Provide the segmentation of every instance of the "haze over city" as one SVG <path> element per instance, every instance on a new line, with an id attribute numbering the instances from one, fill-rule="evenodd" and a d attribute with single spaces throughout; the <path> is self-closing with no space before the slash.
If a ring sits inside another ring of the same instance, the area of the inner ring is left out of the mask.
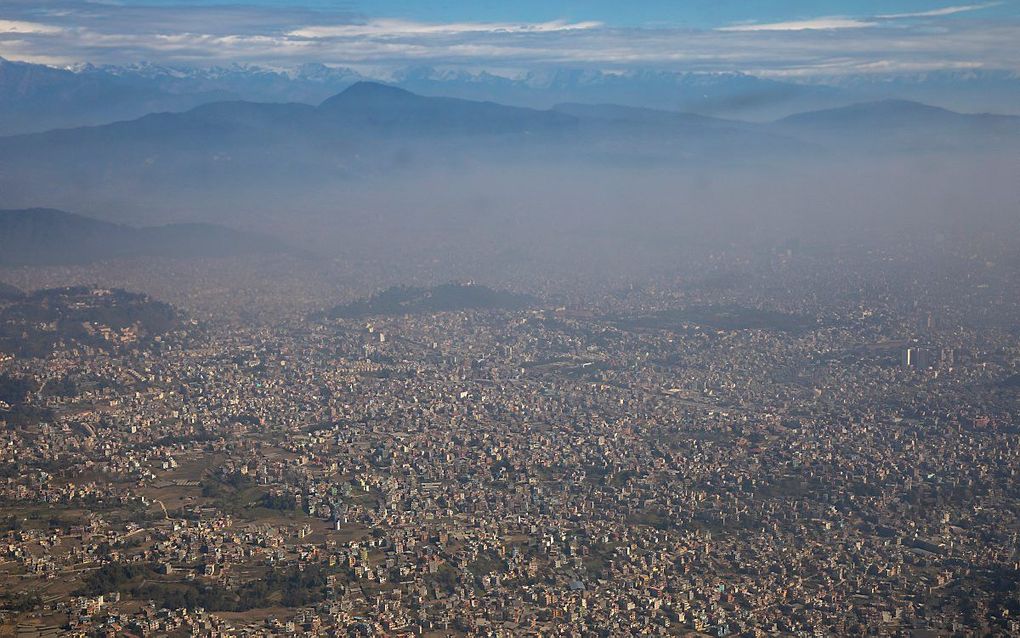
<path id="1" fill-rule="evenodd" d="M 820 0 L 641 2 L 360 2 L 256 0 L 5 0 L 0 6 L 0 635 L 387 636 L 1003 636 L 1020 634 L 1020 442 L 1020 3 Z"/>

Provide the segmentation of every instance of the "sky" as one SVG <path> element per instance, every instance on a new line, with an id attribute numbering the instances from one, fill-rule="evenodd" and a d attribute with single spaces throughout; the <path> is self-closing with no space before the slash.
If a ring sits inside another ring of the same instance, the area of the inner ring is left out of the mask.
<path id="1" fill-rule="evenodd" d="M 1 0 L 0 5 L 0 57 L 55 65 L 156 63 L 174 66 L 212 66 L 245 64 L 289 69 L 308 62 L 373 70 L 421 65 L 501 72 L 553 67 L 596 68 L 603 70 L 662 69 L 690 71 L 735 71 L 778 76 L 819 76 L 977 69 L 1020 71 L 1020 0 L 937 2 L 914 0 L 855 1 L 845 0 L 634 0 L 628 3 L 610 0 L 462 0 L 456 1 L 386 0 L 340 2 L 331 0 L 233 0 L 218 2 L 191 0 Z"/>

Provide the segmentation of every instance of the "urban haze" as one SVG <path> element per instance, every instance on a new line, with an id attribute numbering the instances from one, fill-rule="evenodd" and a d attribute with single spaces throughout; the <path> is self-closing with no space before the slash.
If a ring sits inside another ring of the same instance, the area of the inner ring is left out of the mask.
<path id="1" fill-rule="evenodd" d="M 518 3 L 285 0 L 3 0 L 0 4 L 0 636 L 760 637 L 873 636 L 920 638 L 1020 636 L 1020 3 L 826 0 L 587 2 L 522 0 Z"/>

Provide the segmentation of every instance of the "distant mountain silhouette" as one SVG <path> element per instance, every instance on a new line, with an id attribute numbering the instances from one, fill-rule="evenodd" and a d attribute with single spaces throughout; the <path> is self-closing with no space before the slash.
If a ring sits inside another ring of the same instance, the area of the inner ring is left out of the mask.
<path id="1" fill-rule="evenodd" d="M 8 61 L 0 58 L 0 135 L 48 130 L 53 128 L 108 123 L 116 120 L 134 118 L 154 111 L 183 110 L 208 102 L 226 99 L 232 95 L 228 92 L 205 88 L 188 93 L 176 93 L 164 90 L 153 83 L 126 76 L 103 73 L 80 73 L 43 65 Z"/>
<path id="2" fill-rule="evenodd" d="M 564 103 L 554 107 L 555 111 L 578 118 L 580 130 L 590 136 L 639 141 L 641 146 L 651 149 L 661 145 L 666 152 L 673 151 L 710 158 L 719 155 L 735 156 L 757 152 L 794 152 L 802 149 L 803 145 L 769 125 L 730 120 L 689 113 L 684 113 L 612 104 L 590 104 Z M 618 143 L 617 148 L 622 151 L 627 146 Z"/>
<path id="3" fill-rule="evenodd" d="M 134 228 L 52 209 L 27 209 L 23 210 L 0 210 L 0 265 L 78 264 L 111 259 L 135 257 L 216 257 L 261 252 L 280 252 L 283 248 L 279 243 L 269 238 L 208 224 L 174 224 L 156 227 Z"/>
<path id="4" fill-rule="evenodd" d="M 421 96 L 393 86 L 359 81 L 318 106 L 232 101 L 204 105 L 183 113 L 161 113 L 114 124 L 0 138 L 0 192 L 27 193 L 11 203 L 32 205 L 34 193 L 48 193 L 66 186 L 117 195 L 138 188 L 157 198 L 177 197 L 184 190 L 217 190 L 250 193 L 254 187 L 277 189 L 313 188 L 324 180 L 349 179 L 404 170 L 498 163 L 527 162 L 639 166 L 679 164 L 744 164 L 788 158 L 796 160 L 808 153 L 889 152 L 925 150 L 972 151 L 1013 148 L 1020 144 L 1020 117 L 967 115 L 912 102 L 887 101 L 805 113 L 772 123 L 752 123 L 609 104 L 567 104 L 545 111 L 451 98 Z"/>
<path id="5" fill-rule="evenodd" d="M 847 103 L 852 100 L 842 90 L 827 86 L 797 84 L 762 78 L 739 72 L 685 72 L 642 69 L 608 72 L 589 69 L 559 68 L 530 72 L 520 77 L 508 78 L 482 72 L 475 73 L 440 70 L 425 66 L 405 70 L 394 75 L 394 83 L 402 88 L 428 95 L 443 95 L 540 108 L 562 103 L 615 104 L 743 119 L 766 120 L 795 112 Z"/>
<path id="6" fill-rule="evenodd" d="M 530 149 L 560 141 L 577 129 L 577 119 L 565 114 L 453 99 L 422 97 L 379 84 L 361 83 L 315 107 L 299 104 L 267 104 L 237 101 L 204 105 L 183 113 L 161 113 L 106 125 L 0 138 L 0 191 L 7 184 L 34 192 L 37 184 L 80 184 L 123 191 L 144 185 L 147 192 L 159 192 L 164 197 L 175 197 L 182 187 L 230 188 L 250 191 L 252 184 L 292 184 L 296 181 L 387 170 L 424 163 L 454 162 L 465 153 L 485 154 L 494 158 L 506 158 L 509 145 Z M 34 199 L 21 198 L 17 204 L 32 204 Z M 478 139 L 500 137 L 495 143 Z"/>
<path id="7" fill-rule="evenodd" d="M 319 108 L 320 115 L 358 131 L 366 127 L 385 132 L 403 134 L 430 135 L 447 133 L 460 134 L 551 133 L 570 129 L 576 125 L 576 119 L 566 114 L 500 105 L 492 102 L 480 102 L 451 98 L 422 96 L 391 86 L 370 82 L 358 82 L 343 92 L 323 102 Z"/>
<path id="8" fill-rule="evenodd" d="M 883 100 L 791 115 L 774 123 L 777 131 L 845 152 L 852 150 L 883 151 L 966 150 L 984 150 L 992 148 L 1012 148 L 1020 144 L 1020 117 L 1012 115 L 968 114 L 906 100 Z"/>
<path id="9" fill-rule="evenodd" d="M 357 109 L 369 107 L 380 107 L 387 108 L 398 104 L 411 105 L 420 103 L 424 98 L 409 91 L 393 86 L 381 83 L 369 81 L 358 81 L 345 90 L 321 102 L 320 107 L 327 111 L 340 110 L 353 106 Z"/>
<path id="10" fill-rule="evenodd" d="M 473 284 L 451 284 L 427 288 L 398 286 L 380 292 L 366 299 L 334 307 L 323 314 L 324 319 L 357 319 L 374 316 L 385 316 L 435 313 L 475 309 L 499 309 L 512 310 L 526 308 L 534 304 L 536 300 L 530 296 L 492 289 L 485 286 Z"/>
<path id="11" fill-rule="evenodd" d="M 415 66 L 394 71 L 390 84 L 423 95 L 437 95 L 541 109 L 560 103 L 608 103 L 758 121 L 772 120 L 794 113 L 884 98 L 908 99 L 966 111 L 986 110 L 1015 113 L 1020 95 L 1020 78 L 1009 72 L 967 70 L 905 74 L 870 74 L 829 77 L 824 84 L 801 84 L 758 77 L 740 72 L 682 72 L 642 69 L 609 72 L 565 67 L 528 72 L 513 78 L 485 72 L 470 72 Z M 100 124 L 136 118 L 151 112 L 183 111 L 213 101 L 290 102 L 318 104 L 357 82 L 371 79 L 349 68 L 310 63 L 288 71 L 245 65 L 206 68 L 145 63 L 121 66 L 88 64 L 70 69 L 0 59 L 0 135 Z"/>
<path id="12" fill-rule="evenodd" d="M 983 114 L 964 114 L 916 102 L 901 100 L 883 100 L 799 114 L 787 117 L 776 123 L 777 127 L 789 133 L 797 133 L 821 140 L 836 140 L 851 146 L 867 145 L 872 146 L 899 147 L 905 149 L 949 147 L 978 149 L 1000 144 L 1015 144 L 1020 142 L 1020 117 L 1014 116 Z"/>
<path id="13" fill-rule="evenodd" d="M 861 126 L 878 127 L 899 127 L 971 123 L 975 125 L 1001 123 L 1015 124 L 1020 121 L 1020 117 L 983 114 L 963 114 L 937 107 L 912 101 L 888 99 L 880 101 L 860 103 L 838 108 L 815 111 L 792 115 L 782 119 L 782 123 L 800 126 L 811 126 L 832 128 Z"/>
<path id="14" fill-rule="evenodd" d="M 207 68 L 169 67 L 148 63 L 120 66 L 83 65 L 73 69 L 56 68 L 38 64 L 0 60 L 0 135 L 109 123 L 157 112 L 179 112 L 213 101 L 296 102 L 316 105 L 366 77 L 351 69 L 309 63 L 289 72 L 246 65 Z M 486 73 L 458 72 L 419 66 L 394 72 L 392 84 L 423 95 L 438 95 L 542 109 L 560 102 L 605 102 L 763 120 L 806 109 L 848 103 L 843 90 L 822 86 L 806 86 L 764 79 L 740 73 L 687 73 L 639 70 L 615 73 L 565 68 L 528 73 L 514 79 Z"/>
<path id="15" fill-rule="evenodd" d="M 371 139 L 435 140 L 446 144 L 465 137 L 499 135 L 514 143 L 590 142 L 592 135 L 623 136 L 639 131 L 667 134 L 661 140 L 672 144 L 675 133 L 687 136 L 687 141 L 709 141 L 704 147 L 686 147 L 685 152 L 720 150 L 710 143 L 712 135 L 721 136 L 720 142 L 741 142 L 770 149 L 802 150 L 801 146 L 788 144 L 792 136 L 808 142 L 832 139 L 851 132 L 850 142 L 887 135 L 890 130 L 945 136 L 946 131 L 979 135 L 1014 135 L 1020 128 L 1020 117 L 962 114 L 914 102 L 890 100 L 797 114 L 770 124 L 756 124 L 681 113 L 609 104 L 563 104 L 545 111 L 451 98 L 421 96 L 393 86 L 370 82 L 359 82 L 317 106 L 236 101 L 207 104 L 183 113 L 162 113 L 102 126 L 53 131 L 32 135 L 0 138 L 0 160 L 16 172 L 20 164 L 44 159 L 47 164 L 73 159 L 82 170 L 102 164 L 111 169 L 134 168 L 184 153 L 189 161 L 184 167 L 213 158 L 218 164 L 261 161 L 278 162 L 281 155 L 275 148 L 300 150 L 312 166 L 319 160 L 311 154 L 322 152 L 330 156 L 370 156 L 379 149 L 371 144 Z M 966 138 L 954 141 L 966 145 Z"/>
<path id="16" fill-rule="evenodd" d="M 747 127 L 747 123 L 696 114 L 614 104 L 561 103 L 553 107 L 554 111 L 566 114 L 584 120 L 598 120 L 606 122 L 637 123 L 646 125 L 665 126 L 683 125 L 688 126 L 738 126 Z"/>
<path id="17" fill-rule="evenodd" d="M 14 286 L 1 282 L 0 283 L 0 300 L 9 299 L 14 299 L 22 297 L 24 294 L 21 290 Z"/>
<path id="18" fill-rule="evenodd" d="M 279 153 L 266 151 L 270 146 L 297 147 L 303 144 L 319 151 L 324 142 L 362 141 L 367 137 L 391 136 L 444 139 L 466 136 L 567 132 L 576 126 L 576 119 L 566 114 L 446 98 L 424 97 L 382 84 L 360 82 L 316 107 L 300 104 L 257 103 L 237 101 L 207 104 L 183 113 L 160 113 L 106 125 L 0 138 L 0 162 L 8 153 L 24 163 L 37 156 L 49 162 L 66 156 L 95 166 L 97 162 L 141 162 L 174 153 L 196 153 L 192 161 L 218 153 L 218 158 L 240 148 L 250 152 L 230 156 L 231 161 L 239 161 L 240 155 L 249 160 L 264 156 L 278 163 Z M 349 147 L 327 147 L 342 153 Z"/>

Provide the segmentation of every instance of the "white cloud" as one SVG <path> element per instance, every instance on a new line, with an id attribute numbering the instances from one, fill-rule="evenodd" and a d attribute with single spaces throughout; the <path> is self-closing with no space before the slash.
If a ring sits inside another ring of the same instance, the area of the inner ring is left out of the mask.
<path id="1" fill-rule="evenodd" d="M 876 18 L 883 19 L 901 19 L 925 17 L 939 17 L 974 11 L 1001 5 L 1003 2 L 989 2 L 987 3 L 946 7 L 927 11 L 908 13 L 878 15 Z"/>
<path id="2" fill-rule="evenodd" d="M 348 12 L 325 13 L 292 8 L 267 9 L 221 3 L 193 9 L 149 5 L 111 6 L 67 0 L 45 0 L 73 4 L 76 10 L 39 17 L 38 0 L 0 0 L 0 54 L 7 58 L 66 64 L 89 61 L 99 64 L 122 64 L 148 60 L 161 64 L 206 66 L 239 63 L 282 69 L 308 62 L 391 70 L 419 64 L 477 69 L 512 66 L 516 69 L 540 69 L 554 65 L 607 70 L 650 69 L 816 75 L 881 72 L 895 69 L 988 68 L 1020 70 L 1020 19 L 1008 16 L 996 21 L 957 20 L 929 17 L 832 16 L 776 23 L 736 24 L 721 29 L 707 30 L 666 26 L 616 27 L 587 21 L 434 23 L 394 19 L 357 20 Z M 973 4 L 933 9 L 942 15 L 984 5 Z"/>
<path id="3" fill-rule="evenodd" d="M 14 20 L 8 20 L 0 19 L 0 35 L 7 34 L 34 34 L 49 35 L 62 33 L 64 29 L 50 25 L 33 22 Z"/>
<path id="4" fill-rule="evenodd" d="M 835 17 L 823 17 L 806 20 L 771 23 L 733 25 L 717 29 L 718 31 L 737 32 L 778 31 L 832 30 L 839 29 L 861 28 L 877 26 L 877 23 L 851 18 L 833 16 Z"/>
<path id="5" fill-rule="evenodd" d="M 884 60 L 864 62 L 844 61 L 827 65 L 822 65 L 773 70 L 768 69 L 757 72 L 758 76 L 784 79 L 813 79 L 830 80 L 844 76 L 856 76 L 923 73 L 942 71 L 970 71 L 983 69 L 983 65 L 978 62 L 935 60 L 926 61 L 914 61 Z"/>
<path id="6" fill-rule="evenodd" d="M 880 21 L 932 17 L 940 17 L 975 11 L 1000 5 L 1001 1 L 978 4 L 962 5 L 946 7 L 926 11 L 907 13 L 877 15 L 869 18 L 857 18 L 842 16 L 828 16 L 802 20 L 767 23 L 759 23 L 737 24 L 717 29 L 718 31 L 739 32 L 828 30 L 864 28 L 878 26 Z"/>
<path id="7" fill-rule="evenodd" d="M 548 33 L 592 29 L 600 27 L 601 23 L 592 21 L 571 23 L 563 21 L 554 21 L 538 23 L 425 23 L 392 19 L 380 19 L 361 24 L 352 24 L 325 26 L 310 26 L 291 31 L 287 35 L 294 37 L 314 38 L 412 36 L 482 34 Z"/>

